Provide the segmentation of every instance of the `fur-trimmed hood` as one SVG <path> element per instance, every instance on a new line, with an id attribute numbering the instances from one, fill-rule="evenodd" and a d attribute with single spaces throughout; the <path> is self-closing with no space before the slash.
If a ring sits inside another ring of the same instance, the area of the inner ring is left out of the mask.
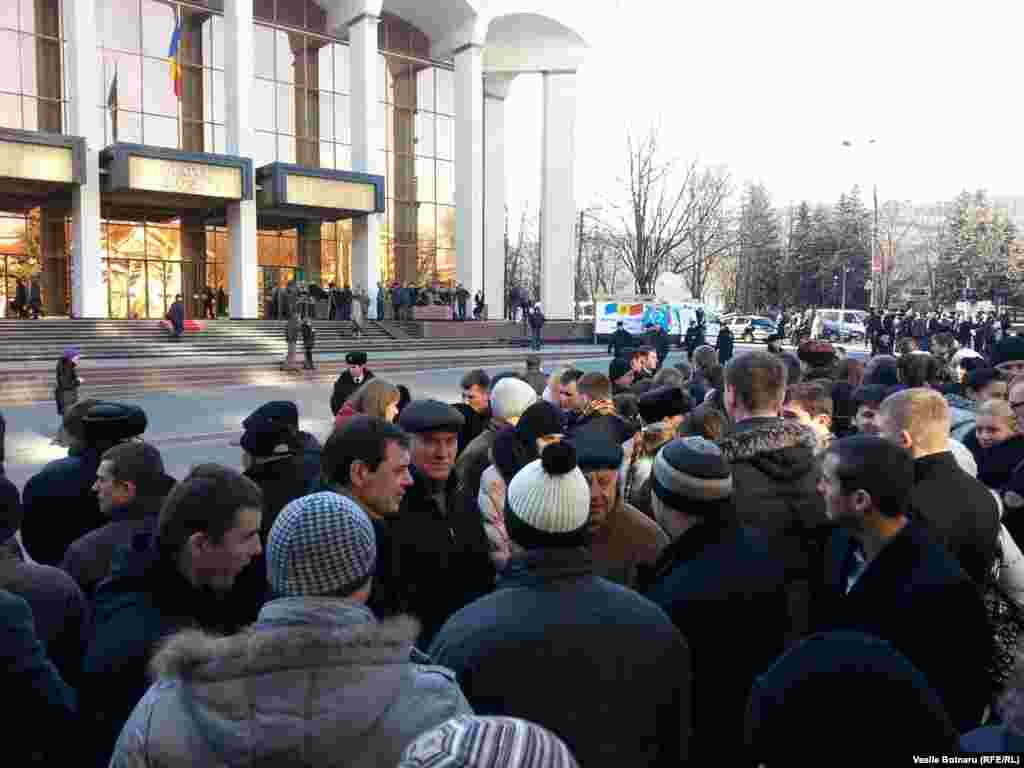
<path id="1" fill-rule="evenodd" d="M 719 442 L 724 456 L 731 464 L 750 463 L 775 480 L 791 480 L 801 477 L 812 469 L 816 444 L 816 437 L 812 430 L 802 425 L 780 419 L 752 419 L 737 425 L 734 432 Z"/>
<path id="2" fill-rule="evenodd" d="M 169 637 L 155 655 L 151 667 L 158 679 L 129 720 L 112 764 L 209 765 L 241 766 L 270 765 L 285 767 L 340 763 L 358 767 L 396 764 L 402 747 L 417 734 L 453 716 L 470 712 L 451 671 L 422 663 L 430 661 L 413 647 L 420 625 L 408 616 L 378 622 L 366 606 L 345 600 L 326 598 L 281 598 L 265 605 L 256 624 L 239 634 L 224 638 L 189 629 Z M 145 741 L 133 738 L 136 733 L 147 733 Z"/>

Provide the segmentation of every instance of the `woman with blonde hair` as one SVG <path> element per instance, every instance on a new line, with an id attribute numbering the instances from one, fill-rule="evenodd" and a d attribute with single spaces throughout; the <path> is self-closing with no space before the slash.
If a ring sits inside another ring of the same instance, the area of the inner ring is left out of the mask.
<path id="1" fill-rule="evenodd" d="M 379 378 L 373 378 L 363 383 L 349 398 L 336 415 L 335 426 L 339 427 L 356 414 L 380 418 L 390 423 L 394 422 L 397 417 L 400 397 L 400 392 L 397 386 Z"/>

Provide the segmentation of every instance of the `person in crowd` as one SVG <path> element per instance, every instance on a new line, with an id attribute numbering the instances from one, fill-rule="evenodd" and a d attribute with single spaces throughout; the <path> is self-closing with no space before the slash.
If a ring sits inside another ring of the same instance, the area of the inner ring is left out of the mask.
<path id="1" fill-rule="evenodd" d="M 797 351 L 797 356 L 801 363 L 802 369 L 802 381 L 819 379 L 835 380 L 839 360 L 836 347 L 827 341 L 820 340 L 801 343 Z"/>
<path id="2" fill-rule="evenodd" d="M 647 335 L 648 343 L 655 351 L 657 356 L 654 368 L 654 372 L 659 371 L 668 357 L 670 345 L 669 337 L 666 331 L 659 325 L 655 323 L 649 323 Z"/>
<path id="3" fill-rule="evenodd" d="M 467 320 L 467 305 L 470 297 L 470 293 L 461 282 L 457 284 L 455 291 L 456 306 L 457 310 L 456 315 L 456 319 L 463 321 Z"/>
<path id="4" fill-rule="evenodd" d="M 608 377 L 612 385 L 612 392 L 614 396 L 629 392 L 634 382 L 635 373 L 625 359 L 616 357 L 610 362 Z"/>
<path id="5" fill-rule="evenodd" d="M 693 374 L 693 366 L 687 361 L 679 361 L 672 366 L 681 374 L 682 382 L 680 385 L 684 390 L 688 388 L 692 380 Z"/>
<path id="6" fill-rule="evenodd" d="M 301 335 L 301 323 L 298 312 L 296 311 L 290 313 L 285 325 L 285 336 L 287 344 L 287 351 L 286 358 L 281 369 L 290 372 L 294 372 L 298 370 L 296 363 L 297 357 L 297 345 Z"/>
<path id="7" fill-rule="evenodd" d="M 13 303 L 13 307 L 17 318 L 22 319 L 27 318 L 28 296 L 28 291 L 23 278 L 17 276 L 16 280 L 15 297 Z"/>
<path id="8" fill-rule="evenodd" d="M 1024 658 L 1018 654 L 1013 674 L 1008 681 L 1006 689 L 999 698 L 996 709 L 998 720 L 994 718 L 990 724 L 975 729 L 962 735 L 959 740 L 959 749 L 961 753 L 975 754 L 1008 755 L 1024 753 L 1024 683 Z"/>
<path id="9" fill-rule="evenodd" d="M 793 764 L 795 754 L 810 755 L 835 751 L 841 745 L 841 762 L 848 765 L 871 764 L 881 753 L 901 761 L 904 756 L 956 754 L 957 733 L 943 703 L 926 676 L 889 642 L 860 632 L 842 631 L 815 634 L 788 651 L 755 681 L 750 695 L 745 724 L 745 745 L 749 764 L 774 768 Z M 861 739 L 850 739 L 851 722 L 863 722 L 872 734 Z M 864 702 L 872 702 L 866 711 Z"/>
<path id="10" fill-rule="evenodd" d="M 351 321 L 354 296 L 350 286 L 345 284 L 339 293 L 339 319 L 345 321 Z"/>
<path id="11" fill-rule="evenodd" d="M 611 383 L 606 375 L 596 372 L 591 372 L 582 376 L 577 383 L 577 396 L 575 400 L 578 415 L 572 419 L 567 429 L 567 434 L 571 437 L 587 434 L 600 433 L 616 445 L 621 445 L 631 439 L 636 432 L 632 424 L 617 415 L 612 398 Z"/>
<path id="12" fill-rule="evenodd" d="M 496 436 L 491 452 L 493 462 L 482 475 L 477 501 L 488 542 L 490 557 L 497 571 L 503 570 L 512 555 L 519 553 L 521 549 L 509 537 L 505 520 L 505 507 L 507 487 L 517 472 L 539 456 L 544 447 L 563 438 L 563 419 L 559 409 L 543 400 L 532 405 L 523 413 L 514 429 L 502 431 Z"/>
<path id="13" fill-rule="evenodd" d="M 217 312 L 219 317 L 226 317 L 228 313 L 228 296 L 222 285 L 217 290 Z"/>
<path id="14" fill-rule="evenodd" d="M 397 768 L 424 768 L 428 766 L 451 768 L 579 768 L 565 743 L 556 735 L 534 723 L 514 718 L 469 716 L 465 715 L 450 720 L 423 733 L 406 748 Z"/>
<path id="15" fill-rule="evenodd" d="M 108 448 L 144 434 L 147 424 L 146 414 L 136 406 L 106 402 L 86 401 L 73 407 L 66 422 L 66 429 L 73 444 L 68 457 L 51 462 L 25 483 L 22 496 L 24 515 L 21 532 L 22 540 L 33 560 L 53 566 L 60 563 L 69 545 L 88 532 L 105 525 L 109 520 L 101 511 L 97 497 L 93 490 L 102 456 Z"/>
<path id="16" fill-rule="evenodd" d="M 528 313 L 528 321 L 532 338 L 532 346 L 535 351 L 539 351 L 542 347 L 543 341 L 542 342 L 543 327 L 546 322 L 546 318 L 541 303 L 537 302 Z"/>
<path id="17" fill-rule="evenodd" d="M 650 487 L 646 483 L 650 475 L 656 454 L 667 443 L 676 437 L 678 429 L 692 406 L 688 396 L 678 387 L 666 386 L 653 389 L 638 398 L 638 406 L 643 427 L 642 431 L 632 439 L 621 472 L 621 480 L 625 500 L 646 515 L 652 517 Z"/>
<path id="18" fill-rule="evenodd" d="M 689 394 L 694 403 L 703 403 L 710 387 L 708 380 L 708 374 L 711 368 L 718 363 L 717 356 L 715 349 L 707 345 L 702 345 L 697 348 L 691 357 L 691 361 L 694 367 L 693 376 L 689 386 Z"/>
<path id="19" fill-rule="evenodd" d="M 115 553 L 130 548 L 133 538 L 139 534 L 153 534 L 161 506 L 175 484 L 175 479 L 167 474 L 161 454 L 153 445 L 140 441 L 131 441 L 116 445 L 103 453 L 93 488 L 97 496 L 100 511 L 110 522 L 78 538 L 68 546 L 60 566 L 77 584 L 85 595 L 91 596 L 100 583 L 110 575 Z"/>
<path id="20" fill-rule="evenodd" d="M 482 522 L 475 510 L 458 503 L 457 482 L 453 472 L 458 436 L 464 425 L 464 419 L 454 408 L 435 400 L 418 400 L 410 404 L 400 415 L 399 424 L 411 437 L 411 456 L 413 484 L 403 498 L 401 510 L 392 527 L 409 601 L 409 610 L 422 624 L 421 647 L 425 647 L 446 619 L 462 607 L 494 588 L 494 571 Z"/>
<path id="21" fill-rule="evenodd" d="M 547 377 L 543 372 L 541 368 L 541 358 L 537 355 L 528 355 L 525 362 L 526 369 L 522 376 L 523 380 L 533 387 L 538 397 L 542 396 L 547 385 Z"/>
<path id="22" fill-rule="evenodd" d="M 71 577 L 59 568 L 33 562 L 27 558 L 16 537 L 22 521 L 23 514 L 17 487 L 6 478 L 0 477 L 0 589 L 17 595 L 25 600 L 31 608 L 38 636 L 64 680 L 72 686 L 77 685 L 82 657 L 90 632 L 90 611 L 85 596 Z"/>
<path id="23" fill-rule="evenodd" d="M 632 428 L 639 431 L 642 426 L 639 409 L 638 401 L 638 397 L 629 390 L 613 396 L 612 400 L 615 406 L 617 414 L 631 425 Z"/>
<path id="24" fill-rule="evenodd" d="M 58 422 L 54 443 L 60 445 L 67 445 L 68 438 L 64 431 L 63 420 L 65 415 L 78 400 L 80 387 L 83 381 L 79 375 L 77 368 L 81 359 L 81 352 L 79 347 L 66 347 L 56 369 L 56 385 L 54 391 L 57 412 Z"/>
<path id="25" fill-rule="evenodd" d="M 775 356 L 763 351 L 752 351 L 734 358 L 726 368 L 724 402 L 729 416 L 735 425 L 731 433 L 720 442 L 723 455 L 732 467 L 735 506 L 739 523 L 760 530 L 768 537 L 771 551 L 784 565 L 791 595 L 791 635 L 796 638 L 806 633 L 809 618 L 807 614 L 812 566 L 817 560 L 827 521 L 823 503 L 816 490 L 817 470 L 814 454 L 817 439 L 808 428 L 779 418 L 787 386 L 785 365 Z"/>
<path id="26" fill-rule="evenodd" d="M 634 375 L 634 383 L 653 378 L 654 372 L 654 367 L 650 363 L 650 354 L 655 351 L 647 346 L 641 346 L 633 349 L 630 359 L 630 367 Z"/>
<path id="27" fill-rule="evenodd" d="M 837 528 L 827 544 L 821 598 L 815 611 L 818 629 L 862 631 L 888 641 L 922 671 L 939 695 L 958 730 L 967 730 L 977 725 L 991 693 L 987 669 L 993 653 L 991 629 L 978 587 L 943 547 L 935 542 L 931 523 L 914 512 L 914 497 L 922 485 L 916 461 L 908 448 L 884 437 L 858 435 L 834 442 L 823 460 L 818 489 Z M 904 406 L 898 393 L 883 403 L 882 422 L 887 423 L 891 412 Z M 943 627 L 943 643 L 936 643 L 933 629 L 940 622 Z M 950 664 L 947 648 L 957 648 L 957 664 Z M 948 468 L 949 473 L 961 472 L 955 465 Z M 945 621 L 948 616 L 957 616 L 956 622 Z"/>
<path id="28" fill-rule="evenodd" d="M 1024 467 L 1024 436 L 1018 430 L 1017 421 L 1011 408 L 1005 400 L 994 399 L 984 403 L 978 408 L 975 433 L 963 442 L 971 452 L 976 462 L 978 479 L 992 490 L 1001 491 L 1008 483 L 1013 475 Z"/>
<path id="29" fill-rule="evenodd" d="M 321 444 L 316 437 L 300 428 L 298 407 L 294 401 L 270 401 L 256 409 L 242 424 L 244 431 L 250 423 L 260 423 L 264 421 L 270 421 L 283 427 L 288 434 L 289 442 L 303 459 L 305 480 L 307 489 L 312 492 L 320 489 Z"/>
<path id="30" fill-rule="evenodd" d="M 697 325 L 695 321 L 691 319 L 684 337 L 684 347 L 687 353 L 687 359 L 692 361 L 694 353 L 697 348 L 703 341 L 701 328 Z"/>
<path id="31" fill-rule="evenodd" d="M 803 384 L 792 385 L 787 388 L 782 414 L 784 419 L 793 421 L 811 429 L 816 439 L 815 455 L 820 455 L 826 450 L 832 439 L 833 399 L 822 384 L 808 382 Z"/>
<path id="32" fill-rule="evenodd" d="M 347 369 L 341 373 L 334 385 L 330 402 L 332 414 L 337 414 L 349 397 L 367 380 L 374 378 L 374 374 L 367 366 L 368 359 L 366 352 L 348 352 L 345 359 Z"/>
<path id="33" fill-rule="evenodd" d="M 395 556 L 394 522 L 399 514 L 404 496 L 412 484 L 409 436 L 393 423 L 374 417 L 357 415 L 335 430 L 326 443 L 323 456 L 323 473 L 328 489 L 351 498 L 368 514 L 374 529 L 377 553 L 373 583 L 368 605 L 377 617 L 395 616 L 408 611 L 408 598 L 405 590 L 406 582 L 400 570 L 401 563 Z"/>
<path id="34" fill-rule="evenodd" d="M 375 318 L 378 321 L 383 321 L 386 319 L 385 306 L 387 294 L 388 293 L 382 281 L 378 281 L 376 286 L 375 305 L 375 309 L 376 313 Z"/>
<path id="35" fill-rule="evenodd" d="M 526 551 L 512 560 L 502 573 L 498 590 L 465 607 L 448 620 L 429 649 L 432 658 L 454 670 L 471 705 L 479 715 L 521 716 L 559 733 L 582 764 L 591 768 L 628 765 L 675 766 L 687 761 L 691 726 L 691 660 L 686 641 L 660 608 L 637 594 L 594 575 L 592 558 L 586 548 L 590 514 L 590 488 L 576 464 L 576 452 L 568 442 L 546 446 L 541 457 L 520 470 L 509 485 L 506 518 L 510 535 Z M 544 680 L 544 695 L 538 695 L 536 680 Z"/>
<path id="36" fill-rule="evenodd" d="M 32 609 L 24 599 L 0 588 L 0 677 L 3 681 L 4 694 L 15 708 L 11 727 L 6 729 L 4 743 L 4 762 L 12 766 L 49 765 L 72 765 L 81 760 L 81 742 L 78 732 L 79 703 L 76 691 L 65 682 L 47 654 L 46 648 L 36 632 Z"/>
<path id="37" fill-rule="evenodd" d="M 734 338 L 731 330 L 727 324 L 722 324 L 716 341 L 716 349 L 718 352 L 718 360 L 719 364 L 723 365 L 727 364 L 733 355 L 734 345 Z"/>
<path id="38" fill-rule="evenodd" d="M 730 430 L 728 418 L 725 414 L 707 403 L 702 403 L 687 414 L 678 431 L 680 436 L 699 436 L 716 443 L 722 440 Z"/>
<path id="39" fill-rule="evenodd" d="M 166 318 L 171 325 L 172 334 L 174 339 L 180 341 L 185 331 L 185 310 L 181 295 L 177 294 L 167 313 Z"/>
<path id="40" fill-rule="evenodd" d="M 361 287 L 357 286 L 355 293 L 352 293 L 348 303 L 349 320 L 351 324 L 351 338 L 360 338 L 363 334 L 368 311 L 369 297 Z"/>
<path id="41" fill-rule="evenodd" d="M 705 402 L 709 402 L 720 410 L 725 410 L 724 399 L 725 369 L 721 364 L 715 363 L 707 370 L 707 383 L 709 387 L 708 391 L 705 397 Z"/>
<path id="42" fill-rule="evenodd" d="M 668 543 L 667 537 L 654 521 L 624 500 L 619 476 L 624 454 L 622 448 L 599 434 L 583 436 L 573 441 L 579 467 L 590 486 L 589 540 L 587 545 L 593 561 L 594 572 L 603 578 L 634 589 L 638 583 L 641 569 L 651 569 Z"/>
<path id="43" fill-rule="evenodd" d="M 870 359 L 865 366 L 862 385 L 879 385 L 889 387 L 899 386 L 898 359 L 890 355 L 879 355 Z"/>
<path id="44" fill-rule="evenodd" d="M 631 334 L 625 330 L 623 321 L 618 321 L 616 325 L 616 330 L 610 337 L 607 352 L 617 359 L 624 359 L 631 348 L 635 346 L 634 340 Z"/>
<path id="45" fill-rule="evenodd" d="M 328 491 L 292 501 L 278 516 L 267 544 L 268 576 L 276 597 L 261 608 L 255 626 L 239 634 L 221 638 L 204 632 L 182 631 L 167 639 L 151 663 L 158 679 L 134 709 L 118 740 L 111 766 L 117 768 L 156 763 L 165 766 L 189 766 L 215 763 L 331 766 L 344 754 L 347 766 L 371 768 L 396 765 L 404 746 L 425 730 L 472 711 L 450 671 L 412 657 L 417 625 L 406 616 L 379 620 L 368 607 L 376 559 L 374 528 L 368 516 L 352 499 Z"/>
<path id="46" fill-rule="evenodd" d="M 675 367 L 664 368 L 663 366 L 651 380 L 655 388 L 672 387 L 683 390 L 686 383 L 682 372 Z"/>
<path id="47" fill-rule="evenodd" d="M 655 518 L 672 540 L 655 567 L 645 594 L 665 611 L 689 643 L 694 659 L 694 736 L 690 759 L 696 764 L 712 764 L 732 754 L 738 764 L 746 697 L 755 676 L 766 669 L 783 649 L 787 623 L 786 595 L 783 566 L 751 531 L 738 527 L 732 499 L 733 485 L 732 470 L 715 444 L 698 436 L 673 439 L 658 454 L 652 474 L 652 504 Z M 759 627 L 755 635 L 748 631 L 750 626 Z"/>
<path id="48" fill-rule="evenodd" d="M 852 403 L 853 417 L 852 426 L 855 432 L 862 434 L 875 435 L 879 433 L 877 421 L 879 411 L 882 403 L 890 393 L 890 388 L 880 385 L 862 385 L 853 392 L 851 399 Z"/>
<path id="49" fill-rule="evenodd" d="M 497 435 L 502 431 L 514 428 L 525 411 L 537 401 L 537 396 L 533 388 L 527 383 L 517 378 L 505 378 L 494 385 L 490 400 L 492 416 L 490 423 L 458 456 L 454 469 L 460 493 L 467 499 L 474 503 L 479 494 L 481 478 L 484 472 L 491 463 L 491 452 Z"/>
<path id="50" fill-rule="evenodd" d="M 461 402 L 452 405 L 464 417 L 465 425 L 459 433 L 457 450 L 460 455 L 470 443 L 487 428 L 492 419 L 491 402 L 491 394 L 492 380 L 490 375 L 481 368 L 466 373 L 459 382 L 462 395 Z"/>
<path id="51" fill-rule="evenodd" d="M 948 405 L 940 393 L 926 389 L 909 389 L 892 394 L 883 402 L 877 420 L 880 436 L 909 451 L 914 459 L 915 484 L 908 500 L 908 512 L 963 568 L 976 584 L 983 584 L 996 559 L 1000 514 L 996 500 L 983 484 L 961 469 L 949 447 L 950 414 Z"/>
<path id="52" fill-rule="evenodd" d="M 260 487 L 235 471 L 218 465 L 199 465 L 171 492 L 160 512 L 156 535 L 151 539 L 136 539 L 123 561 L 115 564 L 114 575 L 97 590 L 94 605 L 95 632 L 83 662 L 82 709 L 89 717 L 88 729 L 94 738 L 95 755 L 99 761 L 108 758 L 125 721 L 148 688 L 147 665 L 157 642 L 178 630 L 191 627 L 230 635 L 255 620 L 260 605 L 239 600 L 232 590 L 241 573 L 262 550 L 260 534 L 263 503 Z"/>
<path id="53" fill-rule="evenodd" d="M 315 344 L 315 330 L 313 327 L 309 316 L 307 315 L 302 319 L 301 332 L 304 354 L 304 369 L 309 370 L 316 370 L 313 359 L 313 352 Z"/>
<path id="54" fill-rule="evenodd" d="M 990 356 L 993 367 L 1001 371 L 1010 378 L 1024 372 L 1024 336 L 1007 336 L 995 344 Z"/>
<path id="55" fill-rule="evenodd" d="M 556 399 L 555 404 L 559 406 L 565 414 L 579 414 L 584 408 L 580 401 L 578 383 L 585 373 L 578 369 L 571 367 L 562 372 L 557 380 Z"/>
<path id="56" fill-rule="evenodd" d="M 801 361 L 797 355 L 791 352 L 782 352 L 777 355 L 786 367 L 788 385 L 797 384 L 803 382 L 803 369 Z"/>
<path id="57" fill-rule="evenodd" d="M 335 417 L 335 426 L 339 427 L 353 417 L 361 414 L 382 419 L 389 422 L 395 422 L 398 416 L 401 394 L 398 387 L 380 378 L 375 378 L 364 382 L 344 404 Z"/>
<path id="58" fill-rule="evenodd" d="M 992 368 L 976 368 L 966 375 L 963 382 L 964 396 L 978 405 L 992 399 L 1008 400 L 1009 379 L 1002 371 Z"/>

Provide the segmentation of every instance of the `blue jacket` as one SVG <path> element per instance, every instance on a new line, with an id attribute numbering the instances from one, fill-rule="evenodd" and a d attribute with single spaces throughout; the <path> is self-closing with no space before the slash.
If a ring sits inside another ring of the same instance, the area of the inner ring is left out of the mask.
<path id="1" fill-rule="evenodd" d="M 5 730 L 3 754 L 4 764 L 12 766 L 74 764 L 71 754 L 64 754 L 64 750 L 76 750 L 79 746 L 75 731 L 78 705 L 76 693 L 61 678 L 36 634 L 31 609 L 25 600 L 0 589 L 0 677 L 3 681 L 4 696 L 11 706 L 9 726 Z"/>
<path id="2" fill-rule="evenodd" d="M 589 768 L 678 766 L 687 760 L 691 719 L 691 661 L 686 641 L 660 608 L 639 594 L 594 575 L 590 554 L 584 549 L 533 550 L 512 559 L 500 576 L 498 590 L 461 609 L 445 625 L 430 648 L 433 659 L 454 670 L 476 714 L 517 716 L 537 723 L 562 736 L 581 765 Z"/>
<path id="3" fill-rule="evenodd" d="M 100 450 L 91 447 L 81 454 L 50 462 L 26 483 L 23 493 L 24 518 L 21 529 L 23 542 L 33 560 L 54 566 L 60 563 L 68 546 L 78 538 L 94 529 L 105 525 L 108 521 L 100 512 L 97 498 L 92 489 L 100 462 Z"/>
<path id="4" fill-rule="evenodd" d="M 691 528 L 666 549 L 654 571 L 653 584 L 646 595 L 666 612 L 689 643 L 694 659 L 694 760 L 709 765 L 735 754 L 741 744 L 743 719 L 748 693 L 755 676 L 764 672 L 783 650 L 788 620 L 783 563 L 770 556 L 766 544 L 752 532 L 725 522 L 709 521 Z"/>

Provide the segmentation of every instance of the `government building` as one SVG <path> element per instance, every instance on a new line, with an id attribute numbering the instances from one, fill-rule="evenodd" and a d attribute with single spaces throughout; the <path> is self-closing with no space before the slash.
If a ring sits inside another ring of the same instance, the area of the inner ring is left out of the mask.
<path id="1" fill-rule="evenodd" d="M 19 280 L 39 283 L 45 313 L 80 318 L 163 318 L 176 294 L 183 294 L 188 315 L 200 316 L 199 295 L 207 287 L 226 292 L 231 318 L 265 318 L 273 289 L 293 281 L 365 288 L 373 317 L 378 286 L 461 282 L 472 294 L 483 289 L 491 318 L 503 316 L 504 268 L 506 142 L 541 141 L 541 300 L 549 318 L 571 318 L 575 203 L 573 190 L 576 74 L 586 47 L 579 35 L 526 0 L 1 0 L 0 5 L 0 298 L 9 305 Z M 537 136 L 505 137 L 504 101 L 511 83 L 522 73 L 543 77 L 543 126 Z"/>

